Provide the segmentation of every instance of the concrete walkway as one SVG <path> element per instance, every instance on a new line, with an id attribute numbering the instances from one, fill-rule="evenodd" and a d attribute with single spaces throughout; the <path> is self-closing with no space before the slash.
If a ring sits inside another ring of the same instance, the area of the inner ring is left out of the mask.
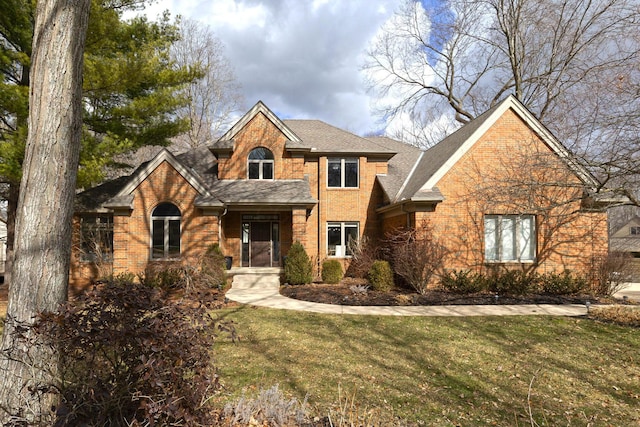
<path id="1" fill-rule="evenodd" d="M 585 305 L 474 305 L 416 306 L 347 306 L 316 303 L 290 299 L 279 294 L 280 281 L 278 274 L 239 274 L 234 276 L 231 289 L 226 293 L 226 297 L 232 301 L 255 306 L 330 314 L 377 315 L 412 316 L 491 316 L 540 315 L 563 316 L 582 316 L 588 314 Z"/>

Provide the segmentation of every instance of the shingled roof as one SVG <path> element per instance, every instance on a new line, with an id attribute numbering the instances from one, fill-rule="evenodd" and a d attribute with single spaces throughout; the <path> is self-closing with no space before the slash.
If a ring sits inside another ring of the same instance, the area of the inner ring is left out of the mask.
<path id="1" fill-rule="evenodd" d="M 490 117 L 499 105 L 497 105 L 487 111 L 425 151 L 423 155 L 419 158 L 413 170 L 410 174 L 405 175 L 406 180 L 399 192 L 396 194 L 395 201 L 398 202 L 404 200 L 410 199 L 419 192 L 424 185 L 437 171 L 441 169 L 471 136 L 484 124 L 486 119 Z"/>
<path id="2" fill-rule="evenodd" d="M 376 155 L 387 158 L 391 158 L 396 152 L 392 149 L 376 144 L 372 144 L 370 140 L 333 126 L 318 120 L 285 120 L 284 122 L 301 140 L 300 145 L 308 148 L 312 153 L 325 154 L 353 154 Z"/>

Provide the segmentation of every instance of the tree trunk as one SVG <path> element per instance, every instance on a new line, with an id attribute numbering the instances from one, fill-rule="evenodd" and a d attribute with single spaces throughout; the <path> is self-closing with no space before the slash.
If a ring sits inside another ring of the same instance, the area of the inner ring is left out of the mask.
<path id="1" fill-rule="evenodd" d="M 16 217 L 14 257 L 6 322 L 3 333 L 0 357 L 0 424 L 21 420 L 29 424 L 44 422 L 56 400 L 48 386 L 54 383 L 58 367 L 55 350 L 37 340 L 29 329 L 18 337 L 22 325 L 31 325 L 39 312 L 54 311 L 66 300 L 71 248 L 71 221 L 80 144 L 81 124 L 82 63 L 90 0 L 39 0 L 37 4 L 31 67 L 29 106 L 29 131 Z"/>

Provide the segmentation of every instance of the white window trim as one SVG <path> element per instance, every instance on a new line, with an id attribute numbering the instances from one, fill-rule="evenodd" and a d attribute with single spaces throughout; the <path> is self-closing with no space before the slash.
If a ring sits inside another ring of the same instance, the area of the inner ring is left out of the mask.
<path id="1" fill-rule="evenodd" d="M 353 255 L 347 255 L 346 252 L 348 242 L 346 242 L 346 235 L 345 230 L 346 226 L 356 227 L 357 237 L 360 240 L 360 231 L 359 222 L 355 221 L 329 221 L 326 223 L 325 234 L 326 242 L 325 246 L 327 257 L 332 258 L 351 258 Z M 340 225 L 341 233 L 341 245 L 336 245 L 336 255 L 329 255 L 329 237 L 328 235 L 330 227 L 334 227 Z M 339 255 L 338 252 L 338 248 L 339 246 L 344 253 Z"/>
<path id="2" fill-rule="evenodd" d="M 150 249 L 149 260 L 154 261 L 173 260 L 180 259 L 182 251 L 182 216 L 156 216 L 152 215 L 150 223 L 151 228 L 150 233 Z M 162 219 L 163 223 L 164 251 L 164 256 L 160 258 L 154 258 L 153 253 L 154 248 L 153 243 L 154 220 L 158 221 Z M 177 256 L 171 257 L 169 255 L 169 225 L 172 220 L 179 220 L 179 238 L 180 252 Z"/>
<path id="3" fill-rule="evenodd" d="M 327 158 L 326 171 L 326 185 L 327 189 L 358 189 L 360 182 L 360 171 L 359 158 L 355 157 L 340 158 L 336 157 Z M 338 161 L 340 161 L 341 169 L 340 186 L 329 186 L 329 163 Z M 353 187 L 345 187 L 345 179 L 346 175 L 345 170 L 345 166 L 347 162 L 351 163 L 355 163 L 357 166 L 357 185 Z"/>
<path id="4" fill-rule="evenodd" d="M 273 157 L 273 152 L 265 147 L 255 147 L 249 154 L 247 158 L 247 180 L 275 180 L 275 159 L 250 159 L 248 158 L 255 149 L 261 148 L 270 152 Z M 258 178 L 250 178 L 249 173 L 249 164 L 258 164 L 259 176 Z M 271 164 L 272 172 L 272 178 L 265 179 L 263 174 L 264 168 L 264 164 Z"/>
<path id="5" fill-rule="evenodd" d="M 491 264 L 502 264 L 513 263 L 528 264 L 535 263 L 537 259 L 537 224 L 535 215 L 529 214 L 486 214 L 483 219 L 484 235 L 483 244 L 484 242 L 483 253 L 485 262 Z M 531 218 L 533 226 L 532 232 L 530 237 L 533 257 L 530 259 L 521 259 L 520 256 L 522 249 L 520 246 L 520 239 L 516 238 L 515 242 L 516 259 L 503 259 L 500 249 L 501 247 L 501 236 L 502 228 L 498 227 L 496 242 L 498 253 L 497 259 L 488 259 L 487 255 L 486 240 L 486 218 L 496 218 L 499 225 L 501 223 L 503 218 L 515 218 L 516 222 L 515 227 L 515 235 L 518 236 L 520 235 L 522 220 L 524 218 Z"/>

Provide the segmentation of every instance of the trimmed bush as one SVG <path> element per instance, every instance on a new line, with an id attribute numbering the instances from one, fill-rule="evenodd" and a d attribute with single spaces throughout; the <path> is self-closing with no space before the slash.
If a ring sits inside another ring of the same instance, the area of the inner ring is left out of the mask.
<path id="1" fill-rule="evenodd" d="M 446 291 L 461 294 L 471 294 L 481 292 L 487 290 L 487 280 L 483 275 L 467 270 L 454 270 L 449 272 L 442 277 L 441 286 Z"/>
<path id="2" fill-rule="evenodd" d="M 586 279 L 578 276 L 574 276 L 570 271 L 566 270 L 562 274 L 552 273 L 548 273 L 541 276 L 540 277 L 541 288 L 544 293 L 555 295 L 568 295 L 577 294 L 586 290 L 588 286 Z"/>
<path id="3" fill-rule="evenodd" d="M 343 273 L 342 266 L 340 262 L 336 260 L 325 260 L 322 264 L 322 281 L 329 284 L 336 284 L 340 282 L 343 277 Z"/>
<path id="4" fill-rule="evenodd" d="M 373 290 L 380 291 L 390 291 L 394 286 L 394 279 L 393 272 L 389 263 L 389 262 L 381 260 L 376 260 L 372 265 L 368 275 L 369 284 L 370 283 Z"/>
<path id="5" fill-rule="evenodd" d="M 538 282 L 536 274 L 529 274 L 519 270 L 507 270 L 500 272 L 495 272 L 487 277 L 487 289 L 491 292 L 502 295 L 522 295 L 536 291 Z"/>
<path id="6" fill-rule="evenodd" d="M 306 284 L 312 282 L 312 263 L 303 246 L 299 241 L 292 244 L 292 245 L 287 255 L 286 261 L 284 266 L 285 280 L 288 284 L 295 285 Z"/>

